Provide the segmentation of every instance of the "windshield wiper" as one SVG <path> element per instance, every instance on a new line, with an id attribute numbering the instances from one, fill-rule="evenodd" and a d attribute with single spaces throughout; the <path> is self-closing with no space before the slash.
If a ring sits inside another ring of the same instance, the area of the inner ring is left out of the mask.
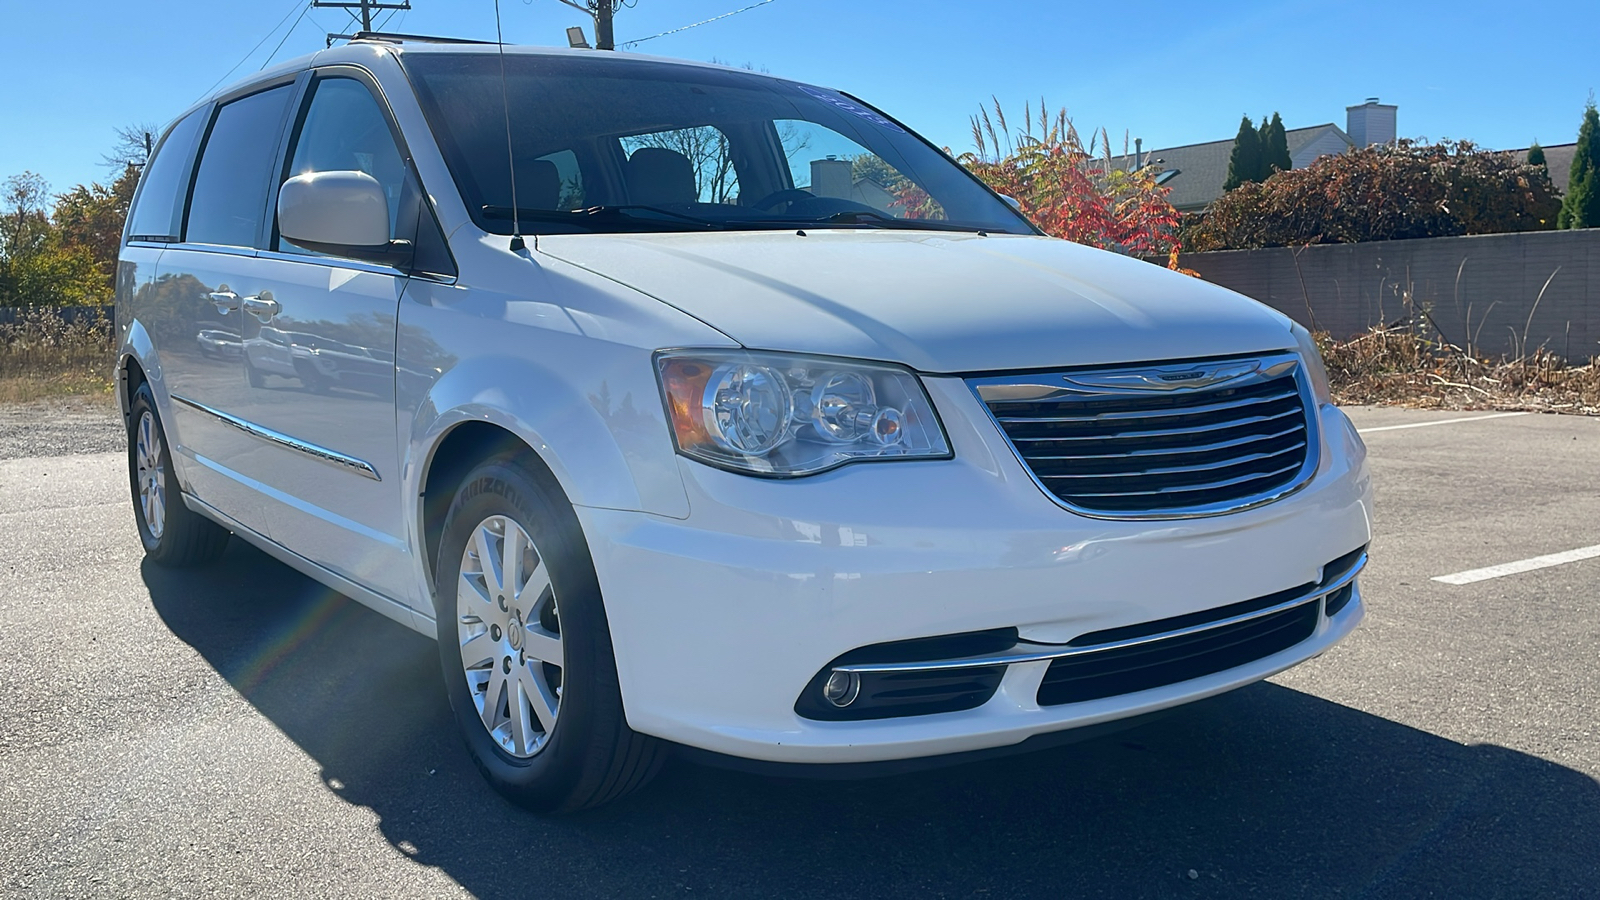
<path id="1" fill-rule="evenodd" d="M 904 219 L 869 210 L 849 210 L 828 216 L 818 221 L 818 224 L 872 224 L 887 228 L 971 232 L 980 232 L 986 229 L 927 219 Z"/>
<path id="2" fill-rule="evenodd" d="M 633 215 L 634 210 L 656 214 L 671 220 L 709 229 L 718 228 L 718 223 L 706 219 L 653 206 L 632 204 L 600 205 L 580 209 L 566 210 L 510 207 L 487 205 L 482 208 L 485 218 L 510 221 L 515 213 L 516 218 L 544 222 L 568 222 L 578 224 L 589 224 L 588 220 L 602 219 L 610 221 L 623 220 L 643 223 L 660 221 L 650 216 Z"/>

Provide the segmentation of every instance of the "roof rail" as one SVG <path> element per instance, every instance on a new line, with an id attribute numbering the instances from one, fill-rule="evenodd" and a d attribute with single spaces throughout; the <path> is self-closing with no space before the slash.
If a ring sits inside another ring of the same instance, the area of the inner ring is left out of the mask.
<path id="1" fill-rule="evenodd" d="M 493 44 L 494 42 L 472 39 L 425 35 L 371 31 L 362 31 L 349 35 L 329 35 L 330 41 L 334 39 L 344 39 L 350 41 L 374 41 L 394 43 L 413 42 L 418 43 L 459 44 L 470 44 L 474 45 Z"/>

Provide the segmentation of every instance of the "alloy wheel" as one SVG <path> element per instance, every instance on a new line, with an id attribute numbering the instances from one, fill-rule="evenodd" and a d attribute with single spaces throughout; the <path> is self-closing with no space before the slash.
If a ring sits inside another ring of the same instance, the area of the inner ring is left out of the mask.
<path id="1" fill-rule="evenodd" d="M 564 655 L 557 604 L 547 567 L 526 530 L 508 516 L 493 515 L 480 522 L 473 530 L 461 560 L 456 606 L 461 660 L 468 687 L 483 726 L 504 752 L 518 758 L 532 757 L 546 745 L 555 725 L 561 701 Z"/>
<path id="2" fill-rule="evenodd" d="M 138 424 L 135 441 L 136 482 L 138 486 L 141 515 L 146 528 L 152 538 L 159 541 L 164 532 L 166 520 L 165 464 L 160 433 L 152 413 L 147 410 L 142 413 Z"/>

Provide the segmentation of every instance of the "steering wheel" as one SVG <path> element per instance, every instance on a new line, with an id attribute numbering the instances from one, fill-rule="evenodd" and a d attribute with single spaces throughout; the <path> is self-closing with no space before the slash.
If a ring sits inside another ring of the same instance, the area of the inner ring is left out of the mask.
<path id="1" fill-rule="evenodd" d="M 815 199 L 815 195 L 808 190 L 796 188 L 790 188 L 777 191 L 770 194 L 753 204 L 754 208 L 766 210 L 780 202 L 792 203 L 809 199 Z"/>

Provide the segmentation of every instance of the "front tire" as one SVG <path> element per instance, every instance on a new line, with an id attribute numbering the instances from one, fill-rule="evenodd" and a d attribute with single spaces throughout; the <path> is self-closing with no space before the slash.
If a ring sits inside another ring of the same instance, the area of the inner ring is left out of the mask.
<path id="1" fill-rule="evenodd" d="M 184 503 L 171 459 L 168 440 L 149 385 L 139 385 L 132 400 L 128 422 L 128 470 L 137 528 L 147 557 L 162 566 L 187 567 L 207 564 L 221 556 L 230 535 L 226 529 L 188 509 Z"/>
<path id="2" fill-rule="evenodd" d="M 539 812 L 568 812 L 610 802 L 644 785 L 664 763 L 668 745 L 630 730 L 625 721 L 607 620 L 592 561 L 573 509 L 553 477 L 534 461 L 504 456 L 479 465 L 467 475 L 446 516 L 435 572 L 438 643 L 449 702 L 473 761 L 492 786 L 511 801 Z"/>

